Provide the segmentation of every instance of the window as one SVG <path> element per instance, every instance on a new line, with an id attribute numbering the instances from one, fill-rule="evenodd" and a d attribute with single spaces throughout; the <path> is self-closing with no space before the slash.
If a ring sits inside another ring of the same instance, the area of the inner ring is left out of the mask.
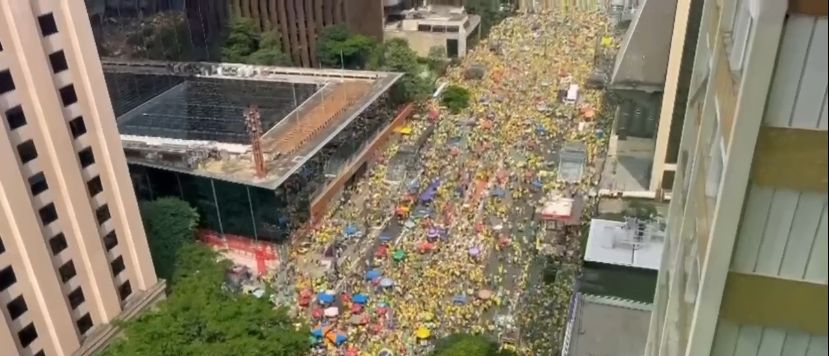
<path id="1" fill-rule="evenodd" d="M 5 248 L 1 239 L 0 240 L 0 253 L 1 255 L 4 251 L 5 253 Z"/>
<path id="2" fill-rule="evenodd" d="M 40 350 L 40 351 L 34 354 L 34 356 L 45 356 L 45 352 L 42 350 Z"/>
<path id="3" fill-rule="evenodd" d="M 81 335 L 84 335 L 93 325 L 93 323 L 89 313 L 86 313 L 84 316 L 79 319 L 76 323 L 78 330 Z"/>
<path id="4" fill-rule="evenodd" d="M 94 197 L 95 196 L 103 190 L 101 180 L 99 176 L 96 176 L 87 182 L 87 186 L 89 193 L 90 197 Z"/>
<path id="5" fill-rule="evenodd" d="M 49 203 L 49 204 L 40 209 L 39 212 L 42 224 L 45 226 L 58 219 L 57 213 L 55 207 L 53 203 Z"/>
<path id="6" fill-rule="evenodd" d="M 12 285 L 17 282 L 15 274 L 12 267 L 8 266 L 0 272 L 0 292 L 4 291 Z"/>
<path id="7" fill-rule="evenodd" d="M 25 125 L 27 122 L 21 106 L 19 105 L 6 111 L 5 114 L 10 129 L 13 130 L 20 127 Z"/>
<path id="8" fill-rule="evenodd" d="M 455 33 L 459 32 L 459 27 L 455 26 L 449 26 L 447 27 L 446 28 L 446 32 Z"/>
<path id="9" fill-rule="evenodd" d="M 95 162 L 93 153 L 91 147 L 87 147 L 79 152 L 78 155 L 81 165 L 83 168 L 87 167 Z"/>
<path id="10" fill-rule="evenodd" d="M 27 141 L 18 145 L 17 149 L 22 164 L 28 163 L 30 161 L 37 158 L 38 154 L 34 144 L 31 139 Z"/>
<path id="11" fill-rule="evenodd" d="M 125 267 L 122 256 L 119 256 L 111 262 L 111 266 L 113 274 L 113 276 L 116 276 L 125 269 Z"/>
<path id="12" fill-rule="evenodd" d="M 49 188 L 45 178 L 43 172 L 40 172 L 28 178 L 29 183 L 32 196 L 36 196 Z"/>
<path id="13" fill-rule="evenodd" d="M 82 115 L 73 119 L 69 123 L 69 127 L 72 134 L 73 138 L 76 138 L 86 133 L 87 132 L 84 121 Z"/>
<path id="14" fill-rule="evenodd" d="M 77 102 L 78 100 L 74 87 L 71 83 L 59 90 L 63 106 L 68 106 Z"/>
<path id="15" fill-rule="evenodd" d="M 96 209 L 96 217 L 99 225 L 101 225 L 110 219 L 111 215 L 107 205 L 107 203 Z"/>
<path id="16" fill-rule="evenodd" d="M 431 32 L 431 26 L 427 25 L 418 25 L 418 31 L 423 32 Z"/>
<path id="17" fill-rule="evenodd" d="M 27 311 L 29 310 L 22 295 L 16 298 L 7 304 L 7 309 L 9 313 L 10 320 L 15 320 Z"/>
<path id="18" fill-rule="evenodd" d="M 54 255 L 58 254 L 68 247 L 67 242 L 63 233 L 59 233 L 53 237 L 49 241 L 50 247 Z"/>
<path id="19" fill-rule="evenodd" d="M 59 268 L 59 273 L 61 277 L 62 282 L 64 282 L 64 283 L 68 281 L 75 276 L 76 276 L 76 271 L 74 266 L 73 261 L 70 260 L 63 265 Z"/>
<path id="20" fill-rule="evenodd" d="M 22 329 L 18 333 L 18 337 L 20 341 L 21 347 L 25 348 L 29 346 L 38 336 L 37 332 L 33 323 L 31 323 Z"/>
<path id="21" fill-rule="evenodd" d="M 41 31 L 42 36 L 45 37 L 54 34 L 58 32 L 57 26 L 53 14 L 49 13 L 38 17 L 38 20 Z"/>
<path id="22" fill-rule="evenodd" d="M 60 51 L 53 53 L 49 55 L 49 60 L 54 73 L 58 73 L 67 69 L 68 69 L 68 65 L 63 51 L 61 49 Z"/>
<path id="23" fill-rule="evenodd" d="M 0 95 L 4 94 L 13 90 L 16 88 L 10 72 L 9 70 L 0 71 Z"/>
<path id="24" fill-rule="evenodd" d="M 132 291 L 130 282 L 127 280 L 118 288 L 120 300 L 123 301 L 125 300 L 131 295 Z"/>
<path id="25" fill-rule="evenodd" d="M 75 309 L 85 301 L 85 298 L 81 287 L 78 287 L 70 293 L 67 297 L 68 300 L 71 308 L 74 310 Z"/>
<path id="26" fill-rule="evenodd" d="M 113 230 L 104 236 L 103 240 L 107 251 L 108 251 L 115 247 L 118 243 L 116 234 L 114 230 Z"/>

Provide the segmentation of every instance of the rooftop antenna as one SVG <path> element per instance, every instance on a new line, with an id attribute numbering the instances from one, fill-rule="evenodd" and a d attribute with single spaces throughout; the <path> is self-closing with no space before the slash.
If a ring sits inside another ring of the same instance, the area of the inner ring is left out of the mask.
<path id="1" fill-rule="evenodd" d="M 255 174 L 256 178 L 263 178 L 265 175 L 264 161 L 260 137 L 262 132 L 261 119 L 257 106 L 252 104 L 248 108 L 245 114 L 245 123 L 247 131 L 251 139 L 251 143 Z"/>

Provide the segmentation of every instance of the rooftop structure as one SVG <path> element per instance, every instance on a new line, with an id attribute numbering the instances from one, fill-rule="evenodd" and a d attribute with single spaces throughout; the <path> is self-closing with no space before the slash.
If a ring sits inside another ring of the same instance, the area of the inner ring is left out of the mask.
<path id="1" fill-rule="evenodd" d="M 629 218 L 625 222 L 600 219 L 591 220 L 584 261 L 654 270 L 659 269 L 664 243 L 664 231 L 661 231 L 657 223 L 648 223 Z"/>
<path id="2" fill-rule="evenodd" d="M 562 356 L 640 356 L 644 352 L 651 306 L 647 304 L 623 299 L 578 293 L 575 298 L 572 314 L 568 323 Z"/>
<path id="3" fill-rule="evenodd" d="M 468 15 L 463 7 L 431 5 L 430 6 L 408 9 L 392 14 L 387 19 L 384 29 L 384 39 L 402 38 L 406 40 L 411 48 L 421 56 L 428 56 L 433 48 L 441 48 L 448 57 L 453 58 L 463 57 L 467 51 L 473 47 L 475 42 L 480 38 L 479 26 L 481 19 L 479 15 Z"/>
<path id="4" fill-rule="evenodd" d="M 104 62 L 107 81 L 129 163 L 180 172 L 274 190 L 391 86 L 401 75 L 396 73 L 269 67 L 227 64 L 140 62 Z M 252 141 L 245 125 L 245 112 L 250 105 L 256 105 L 260 113 L 263 133 L 260 138 L 266 173 L 261 177 L 256 177 L 251 150 Z"/>

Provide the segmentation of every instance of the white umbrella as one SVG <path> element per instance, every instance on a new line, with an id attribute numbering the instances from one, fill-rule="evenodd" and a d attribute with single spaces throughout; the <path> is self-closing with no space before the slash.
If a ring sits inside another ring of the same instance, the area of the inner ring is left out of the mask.
<path id="1" fill-rule="evenodd" d="M 336 317 L 339 313 L 339 309 L 336 307 L 329 307 L 324 310 L 324 315 L 327 317 Z"/>

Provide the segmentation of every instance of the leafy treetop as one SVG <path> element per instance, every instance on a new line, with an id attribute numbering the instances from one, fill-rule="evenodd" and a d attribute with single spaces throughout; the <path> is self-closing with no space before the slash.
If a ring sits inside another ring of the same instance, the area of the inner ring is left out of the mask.
<path id="1" fill-rule="evenodd" d="M 368 58 L 378 45 L 372 38 L 359 34 L 353 34 L 344 24 L 339 24 L 326 27 L 320 32 L 316 48 L 316 55 L 322 66 L 329 67 L 352 69 L 361 69 L 365 68 Z"/>
<path id="2" fill-rule="evenodd" d="M 433 356 L 466 356 L 470 355 L 491 356 L 516 356 L 512 351 L 500 350 L 496 343 L 484 336 L 470 334 L 460 333 L 450 335 L 438 341 Z"/>

